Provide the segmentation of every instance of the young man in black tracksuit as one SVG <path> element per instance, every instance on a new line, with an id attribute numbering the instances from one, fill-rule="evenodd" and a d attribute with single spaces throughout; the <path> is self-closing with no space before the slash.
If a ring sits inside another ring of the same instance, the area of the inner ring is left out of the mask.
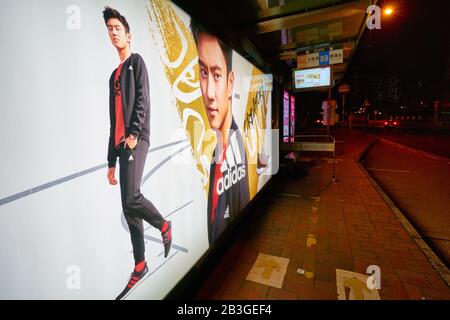
<path id="1" fill-rule="evenodd" d="M 127 285 L 117 299 L 121 299 L 127 296 L 133 288 L 142 281 L 148 273 L 148 268 L 145 259 L 145 247 L 144 242 L 143 219 L 153 226 L 161 231 L 164 247 L 164 257 L 168 255 L 172 241 L 170 221 L 166 221 L 155 207 L 140 191 L 141 180 L 149 146 L 150 126 L 150 114 L 149 81 L 146 66 L 141 56 L 131 52 L 130 47 L 131 34 L 128 22 L 119 12 L 106 6 L 103 15 L 111 42 L 118 52 L 121 61 L 119 65 L 113 72 L 109 81 L 110 96 L 109 100 L 110 112 L 110 132 L 108 148 L 108 180 L 111 185 L 116 185 L 115 172 L 117 158 L 119 158 L 120 170 L 119 177 L 123 212 L 129 227 L 135 263 L 135 267 Z"/>
<path id="2" fill-rule="evenodd" d="M 207 31 L 195 21 L 191 21 L 191 30 L 197 46 L 198 53 L 200 86 L 207 116 L 211 127 L 216 133 L 217 142 L 211 163 L 208 197 L 208 233 L 209 243 L 213 244 L 230 222 L 249 202 L 249 187 L 247 161 L 244 142 L 240 131 L 233 117 L 231 104 L 234 79 L 232 68 L 232 49 L 213 34 Z"/>

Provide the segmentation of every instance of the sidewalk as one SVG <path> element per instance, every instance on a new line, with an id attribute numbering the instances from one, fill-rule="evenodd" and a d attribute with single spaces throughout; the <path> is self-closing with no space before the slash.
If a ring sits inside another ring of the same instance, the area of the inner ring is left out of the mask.
<path id="1" fill-rule="evenodd" d="M 367 266 L 378 265 L 381 271 L 381 288 L 378 292 L 381 299 L 450 299 L 450 289 L 406 231 L 355 160 L 372 139 L 357 131 L 336 131 L 337 149 L 337 159 L 336 174 L 338 181 L 331 184 L 318 196 L 313 196 L 324 186 L 331 175 L 332 165 L 329 161 L 320 161 L 310 164 L 304 174 L 283 176 L 280 172 L 269 187 L 255 203 L 237 231 L 238 236 L 231 240 L 224 254 L 194 298 L 199 299 L 338 299 L 336 269 L 340 269 L 367 275 Z M 281 289 L 245 280 L 259 253 L 283 257 L 290 259 Z M 299 268 L 305 270 L 309 276 L 296 273 Z"/>

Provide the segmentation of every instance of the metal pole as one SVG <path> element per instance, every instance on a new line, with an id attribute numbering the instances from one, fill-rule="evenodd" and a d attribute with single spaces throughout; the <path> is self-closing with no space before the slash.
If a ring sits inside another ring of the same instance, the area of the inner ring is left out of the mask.
<path id="1" fill-rule="evenodd" d="M 329 140 L 329 135 L 330 127 L 329 129 L 330 117 L 330 107 L 331 93 L 331 89 L 330 87 L 328 93 L 327 110 L 327 143 Z"/>
<path id="2" fill-rule="evenodd" d="M 332 180 L 334 183 L 337 179 L 336 178 L 336 141 L 334 137 L 332 137 L 333 139 L 333 175 Z"/>
<path id="3" fill-rule="evenodd" d="M 342 128 L 344 128 L 345 120 L 345 94 L 343 94 L 342 111 Z"/>
<path id="4" fill-rule="evenodd" d="M 367 111 L 367 107 L 365 107 L 365 112 L 364 110 L 365 114 L 364 112 L 365 116 L 364 123 L 364 132 L 367 136 L 367 127 L 368 123 L 367 116 L 368 116 Z"/>

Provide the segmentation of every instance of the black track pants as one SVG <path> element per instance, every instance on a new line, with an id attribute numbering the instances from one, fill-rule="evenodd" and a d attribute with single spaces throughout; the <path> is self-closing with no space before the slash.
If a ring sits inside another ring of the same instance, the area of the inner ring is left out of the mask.
<path id="1" fill-rule="evenodd" d="M 162 216 L 152 203 L 151 201 L 144 197 L 140 190 L 141 182 L 149 145 L 144 139 L 139 139 L 136 147 L 132 150 L 126 148 L 120 147 L 119 152 L 121 199 L 124 214 L 129 227 L 135 262 L 137 263 L 145 259 L 144 233 L 143 226 L 143 219 L 156 228 L 160 230 L 163 226 L 164 220 Z"/>

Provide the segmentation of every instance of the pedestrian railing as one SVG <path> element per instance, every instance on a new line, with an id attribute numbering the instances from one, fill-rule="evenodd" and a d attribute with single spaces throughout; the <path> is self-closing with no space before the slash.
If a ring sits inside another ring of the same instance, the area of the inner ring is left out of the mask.
<path id="1" fill-rule="evenodd" d="M 317 158 L 323 157 L 323 153 L 325 153 L 332 157 L 332 175 L 325 186 L 321 187 L 320 191 L 315 195 L 318 195 L 324 190 L 333 182 L 337 182 L 336 173 L 336 142 L 334 137 L 330 135 L 294 135 L 294 141 L 292 142 L 282 144 L 281 149 L 285 151 L 289 151 L 290 158 L 297 159 L 299 154 L 299 158 L 304 157 L 304 153 L 308 152 L 321 153 Z"/>
<path id="2" fill-rule="evenodd" d="M 333 173 L 330 181 L 336 181 L 336 150 L 335 145 L 336 147 L 336 142 L 334 137 L 330 135 L 295 135 L 294 141 L 291 145 L 292 151 L 301 152 L 319 152 L 332 153 L 333 157 Z M 302 139 L 312 139 L 317 140 L 322 139 L 327 141 L 299 141 Z"/>

